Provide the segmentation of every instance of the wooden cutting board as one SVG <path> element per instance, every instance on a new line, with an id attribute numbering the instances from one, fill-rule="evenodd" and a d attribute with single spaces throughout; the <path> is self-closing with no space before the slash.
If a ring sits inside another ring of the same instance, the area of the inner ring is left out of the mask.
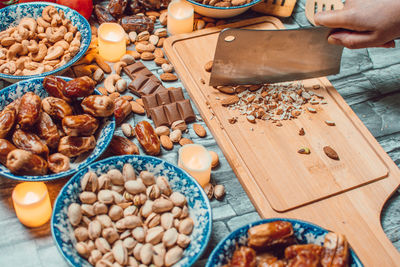
<path id="1" fill-rule="evenodd" d="M 329 104 L 317 106 L 317 114 L 303 113 L 297 120 L 283 121 L 283 127 L 277 127 L 270 122 L 261 121 L 251 125 L 245 118 L 239 116 L 239 121 L 233 125 L 228 122 L 229 118 L 238 114 L 221 106 L 219 100 L 223 95 L 208 85 L 209 74 L 204 71 L 204 64 L 213 58 L 218 34 L 222 27 L 215 27 L 192 33 L 170 37 L 164 42 L 164 49 L 169 59 L 173 64 L 184 85 L 241 183 L 262 217 L 286 217 L 306 220 L 331 230 L 344 233 L 359 256 L 366 266 L 396 266 L 400 260 L 400 255 L 387 238 L 380 225 L 380 212 L 384 203 L 400 183 L 400 171 L 394 163 L 326 78 L 312 79 L 303 82 L 308 89 L 317 84 L 321 87 L 317 92 L 323 95 Z M 242 27 L 260 29 L 274 29 L 283 28 L 283 24 L 277 19 L 272 17 L 261 17 L 239 22 L 224 27 Z M 341 161 L 333 161 L 321 151 L 324 145 L 331 145 L 338 153 Z M 310 155 L 301 155 L 296 152 L 302 146 L 308 146 L 312 151 Z M 302 127 L 306 130 L 306 136 L 298 136 L 298 130 Z M 336 126 L 326 126 L 325 120 L 335 121 Z M 251 49 L 251 39 L 248 47 Z"/>

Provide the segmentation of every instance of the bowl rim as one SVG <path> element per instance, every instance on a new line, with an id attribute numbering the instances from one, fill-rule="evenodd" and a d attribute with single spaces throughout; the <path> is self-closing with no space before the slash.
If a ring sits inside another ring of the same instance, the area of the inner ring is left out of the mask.
<path id="1" fill-rule="evenodd" d="M 298 219 L 292 218 L 286 218 L 272 217 L 274 218 L 263 219 L 257 220 L 239 227 L 233 231 L 230 232 L 225 238 L 221 240 L 213 250 L 210 255 L 205 266 L 206 267 L 213 267 L 211 260 L 217 257 L 217 251 L 222 250 L 222 248 L 228 240 L 233 239 L 241 231 L 245 228 L 250 228 L 254 226 L 266 223 L 277 221 L 285 221 L 289 222 L 293 224 L 296 223 L 305 224 L 323 231 L 327 232 L 331 231 L 320 226 L 310 222 Z M 363 266 L 359 258 L 349 243 L 350 253 L 351 257 L 355 260 L 356 266 Z"/>
<path id="2" fill-rule="evenodd" d="M 224 7 L 220 7 L 208 5 L 202 4 L 197 2 L 193 0 L 185 0 L 192 4 L 205 8 L 221 10 L 221 11 L 230 10 L 245 8 L 250 7 L 262 1 L 263 0 L 255 0 L 251 2 L 244 5 L 238 6 Z"/>
<path id="3" fill-rule="evenodd" d="M 106 165 L 108 161 L 119 160 L 123 161 L 126 159 L 134 158 L 143 159 L 150 159 L 159 161 L 161 163 L 169 165 L 179 170 L 190 179 L 198 186 L 200 193 L 206 204 L 210 219 L 208 226 L 206 238 L 206 242 L 201 244 L 202 246 L 199 252 L 188 262 L 188 266 L 192 266 L 201 256 L 204 252 L 208 246 L 210 240 L 212 229 L 213 218 L 211 206 L 210 202 L 203 189 L 196 179 L 183 169 L 174 164 L 167 161 L 163 159 L 157 157 L 146 155 L 122 155 L 116 156 L 109 157 L 99 161 L 93 162 L 85 167 L 80 169 L 72 178 L 68 180 L 59 192 L 55 201 L 54 201 L 50 224 L 51 231 L 53 240 L 56 244 L 58 250 L 66 261 L 72 266 L 75 266 L 70 260 L 64 253 L 61 248 L 58 240 L 55 235 L 55 229 L 54 222 L 56 214 L 54 209 L 59 205 L 61 195 L 66 189 L 68 185 L 72 184 L 73 182 L 77 182 L 80 176 L 80 180 L 86 172 L 95 165 Z"/>
<path id="4" fill-rule="evenodd" d="M 43 2 L 37 1 L 39 2 L 29 2 L 23 3 L 7 6 L 1 9 L 0 10 L 0 14 L 8 10 L 11 10 L 18 6 L 22 6 L 20 7 L 35 5 L 46 6 L 51 5 L 59 8 L 63 10 L 71 10 L 73 14 L 80 18 L 81 22 L 83 20 L 84 28 L 88 28 L 89 36 L 88 44 L 83 46 L 77 54 L 69 61 L 64 65 L 56 69 L 46 72 L 40 74 L 24 76 L 20 76 L 0 73 L 0 79 L 24 80 L 33 78 L 42 77 L 53 75 L 71 66 L 79 60 L 87 51 L 89 47 L 92 37 L 91 27 L 88 21 L 79 13 L 75 10 L 67 6 L 62 5 L 50 2 Z"/>
<path id="5" fill-rule="evenodd" d="M 115 115 L 113 115 L 107 118 L 110 120 L 110 125 L 112 128 L 112 133 L 105 138 L 106 145 L 100 150 L 98 155 L 93 158 L 93 161 L 84 164 L 78 169 L 70 169 L 64 172 L 47 174 L 42 176 L 36 176 L 16 175 L 10 172 L 6 173 L 0 170 L 0 178 L 8 178 L 13 180 L 33 182 L 45 181 L 49 181 L 58 179 L 66 177 L 73 174 L 86 167 L 97 160 L 106 150 L 110 143 L 115 131 L 116 127 Z M 42 80 L 46 77 L 37 77 L 33 78 L 19 81 L 8 86 L 1 90 L 0 91 L 0 96 L 6 94 L 14 88 L 12 87 L 18 87 L 19 84 L 24 83 L 29 83 L 35 80 Z M 62 76 L 56 76 L 68 81 L 74 78 Z M 94 92 L 98 95 L 102 95 L 96 88 Z M 33 177 L 31 178 L 24 178 L 26 177 Z"/>

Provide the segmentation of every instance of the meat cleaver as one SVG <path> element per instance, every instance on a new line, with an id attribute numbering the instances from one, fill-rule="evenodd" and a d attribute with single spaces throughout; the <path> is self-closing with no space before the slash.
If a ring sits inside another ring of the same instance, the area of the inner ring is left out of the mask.
<path id="1" fill-rule="evenodd" d="M 254 84 L 273 83 L 306 79 L 335 74 L 339 73 L 343 46 L 332 45 L 327 42 L 327 38 L 332 29 L 321 27 L 311 27 L 309 28 L 282 30 L 266 30 L 238 29 L 228 28 L 221 31 L 219 35 L 210 80 L 210 86 L 246 84 Z"/>

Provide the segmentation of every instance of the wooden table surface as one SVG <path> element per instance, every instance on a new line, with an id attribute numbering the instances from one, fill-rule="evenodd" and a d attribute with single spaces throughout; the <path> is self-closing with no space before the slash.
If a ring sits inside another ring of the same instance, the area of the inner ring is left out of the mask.
<path id="1" fill-rule="evenodd" d="M 388 49 L 375 49 L 344 50 L 342 61 L 341 72 L 337 75 L 328 77 L 332 83 L 394 161 L 399 165 L 400 161 L 400 48 Z M 11 194 L 17 182 L 3 178 L 0 182 L 0 266 L 4 267 L 13 266 L 55 266 L 59 267 L 67 265 L 53 243 L 49 223 L 35 229 L 25 228 L 17 219 L 12 205 Z M 189 136 L 196 143 L 204 145 L 207 149 L 216 151 L 220 158 L 220 166 L 212 171 L 212 179 L 226 187 L 227 194 L 223 201 L 212 200 L 211 204 L 213 213 L 213 230 L 209 246 L 196 266 L 204 266 L 208 256 L 217 243 L 231 231 L 249 222 L 260 218 L 209 131 L 207 137 L 200 139 L 190 130 Z M 386 233 L 397 249 L 400 249 L 400 193 L 396 191 L 385 207 L 381 217 L 382 225 Z M 283 21 L 287 28 L 296 28 L 310 25 L 307 20 L 304 13 L 304 6 L 305 0 L 301 0 L 296 6 L 293 15 Z M 47 183 L 52 201 L 56 198 L 58 192 L 66 179 Z M 173 150 L 162 154 L 162 158 L 176 164 L 178 145 Z M 160 69 L 153 62 L 145 64 L 154 72 L 160 74 Z M 252 17 L 253 13 L 249 12 L 238 18 Z M 0 81 L 0 89 L 8 85 Z M 168 86 L 180 86 L 179 82 Z M 135 117 L 135 121 L 139 121 L 139 117 Z"/>

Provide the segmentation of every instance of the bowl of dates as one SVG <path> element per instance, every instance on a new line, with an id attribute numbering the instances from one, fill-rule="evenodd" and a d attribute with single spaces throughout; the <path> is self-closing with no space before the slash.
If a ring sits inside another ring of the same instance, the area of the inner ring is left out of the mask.
<path id="1" fill-rule="evenodd" d="M 216 18 L 228 18 L 236 16 L 245 12 L 253 6 L 259 3 L 262 0 L 228 0 L 224 1 L 216 0 L 218 1 L 212 0 L 187 0 L 194 8 L 195 12 L 200 14 L 204 16 Z"/>
<path id="2" fill-rule="evenodd" d="M 176 166 L 156 157 L 137 155 L 124 155 L 107 158 L 94 163 L 82 169 L 67 182 L 60 192 L 54 204 L 51 222 L 52 235 L 60 252 L 71 266 L 162 266 L 191 267 L 205 250 L 210 237 L 212 226 L 212 215 L 209 200 L 200 185 L 188 173 Z"/>
<path id="3" fill-rule="evenodd" d="M 21 80 L 39 77 L 44 77 L 48 75 L 60 75 L 67 70 L 85 54 L 89 47 L 91 40 L 91 29 L 87 20 L 76 11 L 66 6 L 60 5 L 54 3 L 36 2 L 30 2 L 10 6 L 0 9 L 0 15 L 2 22 L 0 25 L 0 41 L 1 45 L 0 54 L 0 78 L 12 82 L 16 82 Z"/>
<path id="4" fill-rule="evenodd" d="M 205 267 L 261 267 L 272 266 L 276 267 L 295 266 L 332 266 L 341 267 L 350 266 L 359 267 L 363 265 L 348 243 L 345 236 L 339 233 L 331 232 L 321 227 L 308 222 L 294 219 L 278 218 L 260 220 L 246 225 L 232 232 L 215 247 L 210 256 Z"/>
<path id="5" fill-rule="evenodd" d="M 111 141 L 115 128 L 115 119 L 113 115 L 114 103 L 109 97 L 101 95 L 95 88 L 95 82 L 88 77 L 82 77 L 74 79 L 55 76 L 49 76 L 44 78 L 35 78 L 21 81 L 11 85 L 0 91 L 0 175 L 14 180 L 37 181 L 53 180 L 71 175 L 96 160 L 105 150 Z"/>

